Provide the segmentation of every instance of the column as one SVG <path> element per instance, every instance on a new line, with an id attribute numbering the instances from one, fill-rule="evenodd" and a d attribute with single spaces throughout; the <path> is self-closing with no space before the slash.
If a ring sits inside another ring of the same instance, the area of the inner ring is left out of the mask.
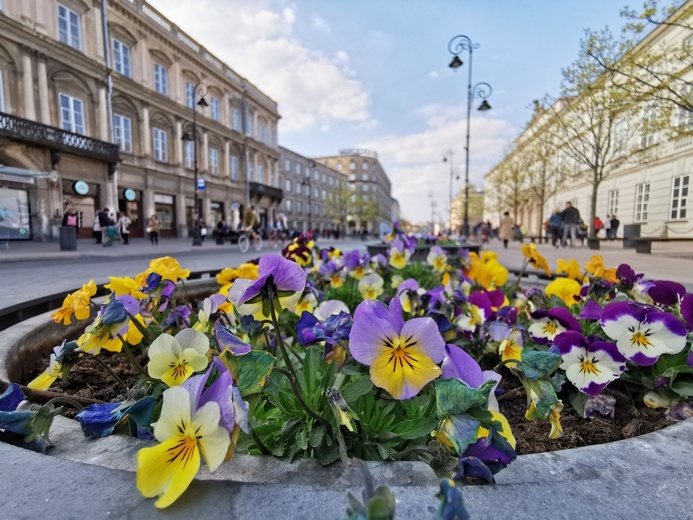
<path id="1" fill-rule="evenodd" d="M 142 155 L 147 158 L 151 156 L 151 138 L 149 116 L 149 107 L 145 103 L 142 107 L 141 128 L 141 138 L 143 150 L 142 151 Z"/>
<path id="2" fill-rule="evenodd" d="M 181 67 L 180 62 L 176 57 L 172 65 L 169 77 L 169 97 L 170 97 L 180 104 L 185 104 L 184 93 L 184 89 L 182 88 L 181 73 Z"/>
<path id="3" fill-rule="evenodd" d="M 139 37 L 136 46 L 138 48 L 139 56 L 139 60 L 133 60 L 135 66 L 137 67 L 138 72 L 137 76 L 133 75 L 133 79 L 138 80 L 144 87 L 153 88 L 153 65 L 149 58 L 147 42 L 147 35 L 143 32 L 138 32 Z"/>
<path id="4" fill-rule="evenodd" d="M 107 90 L 105 85 L 101 84 L 98 87 L 98 97 L 99 131 L 99 138 L 103 141 L 110 142 L 109 135 L 107 100 Z"/>
<path id="5" fill-rule="evenodd" d="M 175 159 L 176 164 L 181 165 L 183 164 L 183 151 L 182 128 L 182 123 L 180 120 L 176 120 L 174 141 Z"/>
<path id="6" fill-rule="evenodd" d="M 147 188 L 143 191 L 142 198 L 142 205 L 143 217 L 145 220 L 145 222 L 148 222 L 152 215 L 156 214 L 155 213 L 154 190 Z"/>
<path id="7" fill-rule="evenodd" d="M 34 98 L 32 60 L 29 49 L 22 53 L 22 65 L 23 79 L 22 84 L 23 88 L 24 108 L 24 118 L 32 120 L 36 120 L 36 114 Z"/>
<path id="8" fill-rule="evenodd" d="M 178 232 L 177 234 L 179 238 L 188 238 L 187 208 L 186 197 L 186 191 L 182 186 L 176 198 L 176 225 Z"/>
<path id="9" fill-rule="evenodd" d="M 220 177 L 225 178 L 230 178 L 230 142 L 225 140 L 224 144 L 222 165 L 221 168 Z"/>
<path id="10" fill-rule="evenodd" d="M 202 192 L 204 194 L 201 200 L 201 209 L 203 222 L 205 222 L 209 230 L 213 229 L 216 223 L 211 220 L 211 201 L 206 194 L 206 190 Z"/>
<path id="11" fill-rule="evenodd" d="M 38 57 L 37 66 L 39 96 L 39 100 L 40 122 L 46 125 L 51 125 L 50 109 L 49 104 L 49 98 L 46 63 L 46 57 L 42 55 Z"/>
<path id="12" fill-rule="evenodd" d="M 198 158 L 198 162 L 201 166 L 200 165 L 200 169 L 205 172 L 209 172 L 209 137 L 207 131 L 202 131 L 202 144 L 201 157 Z"/>

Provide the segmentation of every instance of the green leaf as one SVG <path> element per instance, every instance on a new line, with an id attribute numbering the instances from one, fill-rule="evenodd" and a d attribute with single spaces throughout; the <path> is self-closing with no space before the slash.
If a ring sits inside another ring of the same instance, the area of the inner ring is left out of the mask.
<path id="1" fill-rule="evenodd" d="M 671 384 L 670 388 L 679 395 L 683 397 L 693 397 L 693 382 L 683 381 L 678 381 Z"/>
<path id="2" fill-rule="evenodd" d="M 338 443 L 333 443 L 332 446 L 325 446 L 320 449 L 316 450 L 317 458 L 320 464 L 324 466 L 328 465 L 339 459 L 340 454 L 339 451 L 339 447 Z"/>
<path id="3" fill-rule="evenodd" d="M 581 392 L 574 392 L 569 395 L 569 400 L 572 406 L 578 414 L 581 417 L 585 418 L 585 406 L 587 398 L 587 395 Z"/>
<path id="4" fill-rule="evenodd" d="M 369 375 L 365 375 L 358 378 L 345 385 L 341 392 L 344 399 L 348 404 L 353 402 L 363 395 L 367 394 L 373 389 L 373 385 Z"/>
<path id="5" fill-rule="evenodd" d="M 457 379 L 452 378 L 450 379 L 440 379 L 435 381 L 436 395 L 436 402 L 437 418 L 442 419 L 451 415 L 456 415 L 464 413 L 471 408 L 478 406 L 485 407 L 487 403 L 490 392 L 495 382 L 491 381 L 487 382 L 478 389 L 472 388 L 465 385 Z"/>
<path id="6" fill-rule="evenodd" d="M 309 438 L 309 443 L 311 447 L 316 448 L 322 444 L 325 434 L 324 428 L 320 425 L 316 425 L 310 433 Z"/>
<path id="7" fill-rule="evenodd" d="M 362 365 L 352 365 L 346 364 L 340 369 L 340 373 L 349 376 L 358 376 L 362 375 L 367 372 L 366 368 Z"/>
<path id="8" fill-rule="evenodd" d="M 460 456 L 472 443 L 476 442 L 479 428 L 480 422 L 467 414 L 453 415 L 442 421 L 440 431 L 455 448 Z"/>
<path id="9" fill-rule="evenodd" d="M 265 351 L 251 351 L 243 355 L 235 355 L 227 349 L 218 356 L 231 374 L 243 397 L 261 392 L 267 378 L 271 372 L 276 360 L 272 355 Z"/>
<path id="10" fill-rule="evenodd" d="M 393 430 L 400 435 L 399 437 L 406 440 L 411 440 L 418 439 L 422 437 L 429 437 L 431 432 L 436 429 L 438 421 L 432 418 L 425 419 L 409 419 L 398 422 Z"/>
<path id="11" fill-rule="evenodd" d="M 378 487 L 374 495 L 367 504 L 367 520 L 393 520 L 395 516 L 395 496 L 385 487 Z"/>
<path id="12" fill-rule="evenodd" d="M 304 389 L 307 394 L 312 394 L 317 380 L 318 365 L 321 355 L 317 351 L 315 347 L 308 347 L 306 351 L 303 362 L 303 369 L 302 369 L 304 384 Z"/>
<path id="13" fill-rule="evenodd" d="M 377 444 L 377 449 L 383 461 L 388 460 L 391 455 L 397 451 L 387 446 L 381 444 Z"/>
<path id="14" fill-rule="evenodd" d="M 301 428 L 296 436 L 296 439 L 295 443 L 302 451 L 306 451 L 308 448 L 308 439 L 306 431 L 304 428 Z"/>
<path id="15" fill-rule="evenodd" d="M 558 367 L 562 361 L 561 355 L 548 352 L 525 348 L 522 351 L 521 357 L 522 369 L 526 377 L 530 379 L 537 380 L 543 378 L 548 378 Z"/>

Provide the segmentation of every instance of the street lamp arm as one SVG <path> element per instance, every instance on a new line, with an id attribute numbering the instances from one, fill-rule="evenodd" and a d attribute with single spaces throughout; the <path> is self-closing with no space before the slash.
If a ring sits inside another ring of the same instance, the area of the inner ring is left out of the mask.
<path id="1" fill-rule="evenodd" d="M 472 99 L 476 98 L 477 96 L 482 99 L 486 100 L 490 97 L 493 91 L 491 85 L 485 82 L 478 82 L 472 87 L 471 92 Z"/>
<path id="2" fill-rule="evenodd" d="M 458 55 L 465 51 L 469 51 L 471 54 L 471 50 L 479 48 L 479 44 L 474 44 L 468 36 L 464 35 L 457 35 L 450 40 L 448 47 L 450 53 L 457 56 Z"/>

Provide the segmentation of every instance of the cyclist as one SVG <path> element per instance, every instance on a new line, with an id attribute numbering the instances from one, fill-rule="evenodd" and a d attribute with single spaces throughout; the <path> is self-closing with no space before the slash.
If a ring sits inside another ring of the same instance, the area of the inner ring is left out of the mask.
<path id="1" fill-rule="evenodd" d="M 259 220 L 254 210 L 254 206 L 251 205 L 249 209 L 247 210 L 243 220 L 243 230 L 249 233 L 252 239 L 254 239 L 258 236 L 257 233 L 260 227 Z"/>
<path id="2" fill-rule="evenodd" d="M 279 241 L 283 249 L 286 233 L 286 229 L 284 223 L 283 217 L 281 214 L 277 214 L 275 218 L 275 223 L 271 237 L 273 242 L 273 248 L 277 248 Z"/>

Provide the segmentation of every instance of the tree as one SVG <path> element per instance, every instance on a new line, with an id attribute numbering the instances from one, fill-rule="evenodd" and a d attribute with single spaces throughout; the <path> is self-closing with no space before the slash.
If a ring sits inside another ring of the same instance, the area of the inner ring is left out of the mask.
<path id="1" fill-rule="evenodd" d="M 503 181 L 500 187 L 500 195 L 505 208 L 511 212 L 516 223 L 519 221 L 519 211 L 529 200 L 527 188 L 527 172 L 530 165 L 528 157 L 524 154 L 508 149 L 502 164 L 501 175 Z"/>
<path id="2" fill-rule="evenodd" d="M 546 97 L 544 105 L 550 115 L 555 129 L 552 133 L 561 152 L 578 165 L 578 171 L 573 177 L 587 182 L 593 187 L 589 219 L 590 233 L 596 237 L 594 225 L 599 185 L 616 170 L 627 162 L 646 152 L 652 143 L 648 138 L 654 130 L 650 127 L 651 117 L 639 117 L 642 109 L 639 99 L 633 99 L 629 92 L 614 86 L 616 73 L 603 69 L 587 51 L 586 41 L 582 40 L 580 53 L 574 63 L 563 70 L 562 97 L 556 100 Z"/>
<path id="3" fill-rule="evenodd" d="M 325 205 L 325 213 L 327 217 L 332 219 L 334 223 L 338 224 L 341 236 L 345 236 L 346 230 L 347 215 L 349 214 L 349 204 L 351 196 L 353 192 L 349 190 L 345 183 L 339 183 L 337 187 L 332 193 L 332 198 L 329 203 Z"/>

